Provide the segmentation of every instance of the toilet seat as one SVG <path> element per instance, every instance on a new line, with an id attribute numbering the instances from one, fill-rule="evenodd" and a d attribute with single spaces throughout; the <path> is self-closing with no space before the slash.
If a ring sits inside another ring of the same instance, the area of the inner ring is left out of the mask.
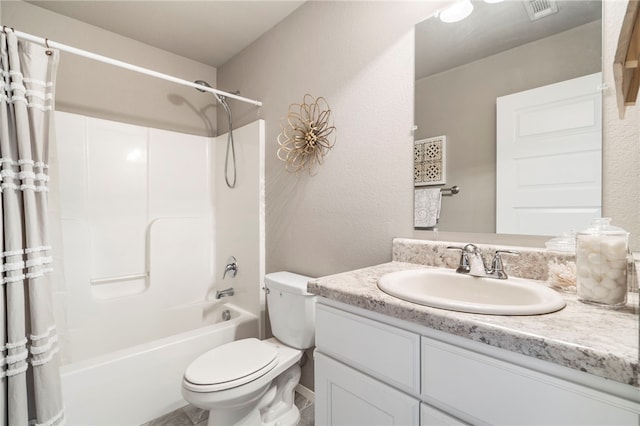
<path id="1" fill-rule="evenodd" d="M 184 376 L 184 387 L 195 392 L 213 392 L 237 387 L 252 381 L 262 376 L 274 368 L 278 363 L 277 357 L 278 352 L 273 345 L 266 344 L 256 338 L 249 338 L 228 343 L 213 349 L 200 356 L 187 367 Z"/>

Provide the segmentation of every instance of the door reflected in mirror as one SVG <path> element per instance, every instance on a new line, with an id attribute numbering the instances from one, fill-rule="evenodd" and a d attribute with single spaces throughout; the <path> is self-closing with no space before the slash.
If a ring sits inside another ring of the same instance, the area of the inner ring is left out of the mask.
<path id="1" fill-rule="evenodd" d="M 520 164 L 518 169 L 507 174 L 498 171 L 505 157 L 497 153 L 497 98 L 601 72 L 602 4 L 598 1 L 558 1 L 556 13 L 532 21 L 523 2 L 509 1 L 493 4 L 473 0 L 474 9 L 470 16 L 456 23 L 444 23 L 434 16 L 416 26 L 415 140 L 446 134 L 448 146 L 446 186 L 459 185 L 460 193 L 451 197 L 443 197 L 438 227 L 441 231 L 551 235 L 587 226 L 592 216 L 600 216 L 600 183 L 601 107 L 582 98 L 574 105 L 558 98 L 543 106 L 530 106 L 525 115 L 522 108 L 510 111 L 509 127 L 519 151 L 510 160 Z M 496 203 L 503 205 L 505 196 L 512 199 L 506 223 L 504 210 L 497 213 Z M 563 158 L 569 148 L 560 148 L 559 136 L 568 139 L 573 154 Z M 595 84 L 589 97 L 601 97 L 599 85 Z M 585 196 L 586 186 L 591 192 Z"/>

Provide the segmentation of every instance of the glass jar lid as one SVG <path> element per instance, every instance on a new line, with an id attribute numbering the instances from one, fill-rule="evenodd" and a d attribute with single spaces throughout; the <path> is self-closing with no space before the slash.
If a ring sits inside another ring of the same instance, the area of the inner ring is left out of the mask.
<path id="1" fill-rule="evenodd" d="M 628 232 L 621 228 L 613 225 L 611 225 L 611 218 L 596 218 L 592 220 L 589 228 L 579 232 L 578 235 L 607 235 L 624 236 L 628 236 Z"/>

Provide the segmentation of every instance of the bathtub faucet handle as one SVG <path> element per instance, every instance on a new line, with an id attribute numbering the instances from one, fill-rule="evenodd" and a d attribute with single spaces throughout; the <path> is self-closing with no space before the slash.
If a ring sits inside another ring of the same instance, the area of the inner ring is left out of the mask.
<path id="1" fill-rule="evenodd" d="M 231 279 L 235 277 L 238 271 L 238 266 L 236 258 L 234 256 L 230 256 L 227 260 L 227 264 L 224 271 L 223 276 L 223 280 L 229 272 Z"/>

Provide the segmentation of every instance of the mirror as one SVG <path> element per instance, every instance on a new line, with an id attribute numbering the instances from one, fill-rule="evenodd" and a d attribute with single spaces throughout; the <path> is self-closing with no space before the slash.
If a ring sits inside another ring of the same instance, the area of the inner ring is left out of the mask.
<path id="1" fill-rule="evenodd" d="M 456 23 L 444 23 L 437 17 L 432 17 L 416 25 L 416 36 L 415 141 L 445 135 L 447 140 L 446 181 L 445 188 L 458 185 L 461 192 L 452 196 L 443 196 L 438 230 L 459 232 L 496 233 L 496 154 L 496 98 L 600 72 L 602 65 L 602 5 L 600 1 L 556 1 L 558 12 L 532 21 L 522 1 L 506 1 L 492 4 L 482 1 L 472 1 L 474 8 L 470 16 Z M 538 226 L 536 232 L 515 232 L 543 235 L 557 235 L 557 230 Z M 600 186 L 600 174 L 596 178 Z"/>

